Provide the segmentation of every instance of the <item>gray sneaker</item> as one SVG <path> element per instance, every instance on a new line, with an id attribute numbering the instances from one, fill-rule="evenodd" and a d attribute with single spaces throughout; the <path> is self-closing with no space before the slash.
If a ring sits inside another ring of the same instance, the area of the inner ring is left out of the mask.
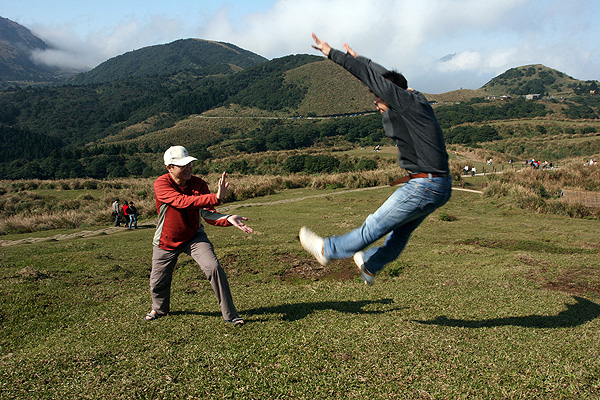
<path id="1" fill-rule="evenodd" d="M 323 251 L 324 242 L 322 238 L 316 234 L 306 227 L 301 227 L 299 234 L 299 238 L 301 243 L 305 250 L 306 250 L 315 257 L 315 258 L 321 265 L 326 266 L 330 260 L 324 256 Z"/>
<path id="2" fill-rule="evenodd" d="M 364 257 L 364 252 L 361 251 L 354 254 L 353 258 L 355 263 L 361 272 L 361 277 L 365 284 L 369 286 L 373 284 L 375 279 L 375 275 L 366 270 L 363 257 Z"/>

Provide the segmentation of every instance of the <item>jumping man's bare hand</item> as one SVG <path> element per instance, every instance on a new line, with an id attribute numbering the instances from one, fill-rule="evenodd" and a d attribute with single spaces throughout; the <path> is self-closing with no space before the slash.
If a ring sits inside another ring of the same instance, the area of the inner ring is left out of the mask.
<path id="1" fill-rule="evenodd" d="M 316 44 L 311 46 L 315 49 L 320 51 L 326 56 L 328 56 L 331 50 L 331 48 L 329 44 L 328 43 L 321 40 L 313 33 L 312 32 L 312 36 Z"/>
<path id="2" fill-rule="evenodd" d="M 343 46 L 347 53 L 352 56 L 356 58 L 359 56 L 347 43 L 344 43 Z"/>

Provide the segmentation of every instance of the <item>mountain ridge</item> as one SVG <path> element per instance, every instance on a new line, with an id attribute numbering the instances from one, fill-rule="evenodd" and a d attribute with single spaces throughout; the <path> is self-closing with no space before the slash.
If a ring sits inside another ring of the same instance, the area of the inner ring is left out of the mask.
<path id="1" fill-rule="evenodd" d="M 184 72 L 192 72 L 196 75 L 201 76 L 232 73 L 268 61 L 266 58 L 229 43 L 191 38 L 187 39 L 180 39 L 169 43 L 145 47 L 116 56 L 106 61 L 89 71 L 81 73 L 72 78 L 68 82 L 74 84 L 96 84 L 131 78 L 150 77 L 158 75 L 171 75 Z"/>
<path id="2" fill-rule="evenodd" d="M 0 16 L 0 81 L 46 81 L 54 79 L 54 74 L 58 69 L 40 65 L 34 62 L 31 57 L 32 50 L 47 50 L 51 48 L 44 41 L 32 34 L 29 29 L 15 22 Z"/>
<path id="3" fill-rule="evenodd" d="M 41 65 L 32 61 L 31 52 L 35 50 L 46 50 L 52 48 L 41 39 L 32 34 L 28 28 L 6 18 L 0 17 L 0 88 L 7 87 L 7 83 L 16 84 L 36 83 L 67 84 L 94 84 L 135 77 L 148 77 L 181 73 L 207 76 L 232 73 L 269 60 L 259 55 L 230 43 L 195 38 L 181 39 L 168 43 L 148 46 L 116 56 L 85 72 L 73 75 L 73 71 Z M 429 100 L 447 99 L 456 94 L 461 98 L 482 96 L 522 95 L 535 93 L 551 95 L 562 95 L 574 92 L 577 87 L 594 82 L 578 80 L 559 71 L 539 64 L 533 64 L 511 68 L 494 78 L 478 89 L 457 90 L 436 94 L 428 94 Z M 524 83 L 525 77 L 530 82 Z"/>
<path id="4" fill-rule="evenodd" d="M 597 81 L 593 80 L 584 81 L 578 80 L 558 70 L 539 64 L 531 64 L 512 68 L 497 76 L 480 88 L 481 91 L 489 95 L 512 95 L 523 96 L 531 94 L 538 94 L 546 96 L 555 96 L 568 95 L 573 93 L 580 94 L 586 91 L 585 85 L 588 90 L 597 90 Z"/>

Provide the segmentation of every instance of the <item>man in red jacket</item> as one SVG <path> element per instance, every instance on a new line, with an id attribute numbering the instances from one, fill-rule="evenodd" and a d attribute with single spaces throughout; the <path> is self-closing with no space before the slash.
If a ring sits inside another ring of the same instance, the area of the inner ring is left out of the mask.
<path id="1" fill-rule="evenodd" d="M 236 215 L 227 215 L 216 212 L 214 208 L 225 196 L 229 184 L 226 180 L 226 172 L 223 173 L 218 183 L 217 194 L 210 193 L 207 183 L 198 177 L 191 175 L 192 163 L 197 158 L 191 157 L 183 146 L 172 146 L 164 153 L 164 160 L 168 173 L 161 176 L 154 183 L 155 198 L 158 215 L 158 220 L 153 242 L 152 270 L 150 277 L 150 287 L 152 298 L 152 309 L 144 318 L 149 321 L 167 315 L 170 310 L 170 292 L 173 271 L 178 257 L 182 252 L 191 256 L 199 265 L 211 284 L 219 302 L 224 320 L 235 325 L 241 325 L 245 322 L 239 316 L 233 302 L 226 274 L 220 265 L 214 252 L 212 244 L 207 237 L 200 219 L 201 216 L 208 224 L 219 226 L 234 226 L 247 233 L 253 233 L 252 229 L 244 224 L 247 218 Z"/>

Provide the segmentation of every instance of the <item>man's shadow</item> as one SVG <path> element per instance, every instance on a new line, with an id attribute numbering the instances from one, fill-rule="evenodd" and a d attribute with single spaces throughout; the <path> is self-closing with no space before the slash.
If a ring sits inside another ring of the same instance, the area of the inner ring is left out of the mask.
<path id="1" fill-rule="evenodd" d="M 281 320 L 290 322 L 302 319 L 316 311 L 325 310 L 332 310 L 344 313 L 353 314 L 381 314 L 397 310 L 398 308 L 383 310 L 369 310 L 364 308 L 367 306 L 377 304 L 389 305 L 395 302 L 391 299 L 383 299 L 379 300 L 343 301 L 314 302 L 300 303 L 290 303 L 267 307 L 261 307 L 240 311 L 241 315 L 249 317 L 260 315 L 275 314 L 282 314 Z M 194 314 L 210 316 L 221 316 L 220 312 L 199 312 Z M 175 312 L 174 314 L 186 314 L 189 312 Z M 252 322 L 260 322 L 261 320 L 252 318 Z"/>
<path id="2" fill-rule="evenodd" d="M 511 317 L 477 320 L 472 320 L 452 319 L 445 316 L 440 316 L 432 320 L 423 321 L 419 319 L 413 321 L 423 324 L 471 328 L 484 328 L 504 326 L 517 326 L 531 328 L 564 328 L 575 327 L 600 317 L 600 305 L 583 298 L 576 296 L 572 296 L 576 300 L 575 304 L 565 304 L 566 310 L 562 311 L 556 315 L 547 316 L 541 315 L 530 315 L 515 317 Z"/>

